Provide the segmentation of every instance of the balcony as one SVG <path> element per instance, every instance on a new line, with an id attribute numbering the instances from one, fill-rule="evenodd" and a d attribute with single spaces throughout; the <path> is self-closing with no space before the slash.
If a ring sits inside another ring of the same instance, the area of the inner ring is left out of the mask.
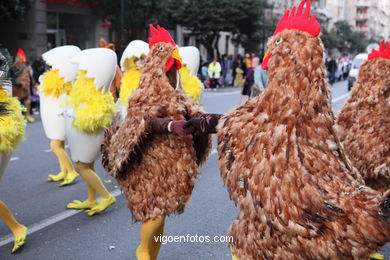
<path id="1" fill-rule="evenodd" d="M 370 1 L 366 0 L 357 0 L 355 4 L 355 6 L 360 7 L 369 7 L 370 5 Z"/>

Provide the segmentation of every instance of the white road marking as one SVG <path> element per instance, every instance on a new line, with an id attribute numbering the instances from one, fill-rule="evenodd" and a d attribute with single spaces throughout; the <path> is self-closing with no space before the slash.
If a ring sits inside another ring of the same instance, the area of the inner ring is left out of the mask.
<path id="1" fill-rule="evenodd" d="M 86 212 L 83 210 L 77 210 L 67 209 L 67 210 L 36 223 L 32 224 L 33 225 L 28 226 L 28 235 L 36 232 L 59 222 L 75 215 L 79 213 Z M 1 247 L 5 245 L 14 241 L 13 234 L 8 235 L 0 238 L 0 247 Z M 120 193 L 122 192 L 118 189 L 115 190 L 110 193 L 115 197 L 117 197 L 122 194 Z"/>
<path id="2" fill-rule="evenodd" d="M 332 101 L 332 104 L 336 103 L 341 100 L 346 99 L 348 96 L 349 98 L 350 93 L 347 93 L 343 95 L 336 98 Z"/>
<path id="3" fill-rule="evenodd" d="M 15 161 L 20 159 L 20 157 L 13 157 L 9 160 L 11 161 Z"/>
<path id="4" fill-rule="evenodd" d="M 227 95 L 233 95 L 241 93 L 239 92 L 241 91 L 225 92 L 212 92 L 206 91 L 208 92 L 204 92 L 207 93 L 218 94 L 216 95 L 210 95 L 204 96 L 201 98 L 217 97 Z"/>

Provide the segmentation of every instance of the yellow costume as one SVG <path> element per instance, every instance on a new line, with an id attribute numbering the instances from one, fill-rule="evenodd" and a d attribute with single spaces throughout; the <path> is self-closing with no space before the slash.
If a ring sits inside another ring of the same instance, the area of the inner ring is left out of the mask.
<path id="1" fill-rule="evenodd" d="M 7 65 L 0 69 L 0 147 L 0 180 L 11 157 L 11 152 L 15 149 L 19 142 L 23 140 L 25 135 L 26 122 L 22 114 L 23 109 L 17 98 L 11 97 L 12 91 L 11 81 L 10 81 L 1 77 L 7 74 L 8 70 L 7 64 L 5 63 L 5 57 L 0 53 L 1 64 L 5 64 Z M 14 246 L 11 252 L 15 252 L 24 244 L 27 233 L 27 228 L 16 220 L 12 213 L 5 203 L 0 200 L 0 219 L 4 221 L 11 230 L 14 236 Z"/>

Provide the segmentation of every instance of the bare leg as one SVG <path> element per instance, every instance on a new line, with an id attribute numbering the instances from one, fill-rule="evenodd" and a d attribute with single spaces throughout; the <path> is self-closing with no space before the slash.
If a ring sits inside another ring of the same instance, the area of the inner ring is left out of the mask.
<path id="1" fill-rule="evenodd" d="M 0 219 L 2 219 L 12 231 L 14 236 L 14 246 L 12 250 L 12 252 L 14 252 L 20 248 L 24 243 L 26 238 L 27 232 L 27 228 L 23 225 L 18 222 L 14 217 L 12 213 L 6 205 L 5 203 L 0 200 Z"/>

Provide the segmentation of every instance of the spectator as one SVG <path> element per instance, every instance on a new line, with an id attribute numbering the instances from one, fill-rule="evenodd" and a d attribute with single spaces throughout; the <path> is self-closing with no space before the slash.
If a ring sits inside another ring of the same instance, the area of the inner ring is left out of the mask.
<path id="1" fill-rule="evenodd" d="M 218 63 L 216 58 L 214 58 L 212 62 L 209 65 L 208 69 L 208 73 L 210 80 L 210 86 L 212 90 L 212 91 L 216 91 L 216 88 L 218 84 L 219 86 L 219 81 L 221 74 L 221 66 L 219 62 Z"/>
<path id="2" fill-rule="evenodd" d="M 251 93 L 250 97 L 254 97 L 260 95 L 265 89 L 268 79 L 267 71 L 263 69 L 262 68 L 260 64 L 259 66 L 259 58 L 255 57 L 252 62 L 253 63 L 254 73 L 254 83 L 251 89 Z"/>
<path id="3" fill-rule="evenodd" d="M 234 83 L 234 87 L 239 87 L 241 88 L 243 84 L 243 76 L 244 70 L 242 68 L 241 59 L 237 59 L 236 63 L 235 74 Z"/>

